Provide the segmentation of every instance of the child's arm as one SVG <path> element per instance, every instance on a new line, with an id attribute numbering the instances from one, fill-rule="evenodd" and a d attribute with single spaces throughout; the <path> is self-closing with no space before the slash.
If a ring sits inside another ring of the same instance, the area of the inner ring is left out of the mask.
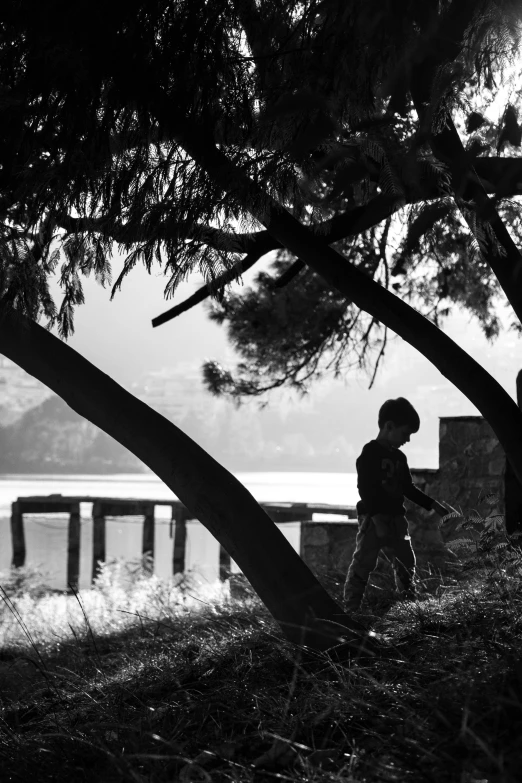
<path id="1" fill-rule="evenodd" d="M 432 506 L 432 510 L 434 510 L 439 516 L 444 517 L 451 513 L 446 507 L 437 501 L 434 501 L 434 505 Z"/>
<path id="2" fill-rule="evenodd" d="M 406 468 L 404 494 L 407 498 L 423 508 L 427 510 L 432 510 L 440 516 L 442 517 L 450 513 L 442 504 L 419 489 L 414 483 L 406 460 Z"/>
<path id="3" fill-rule="evenodd" d="M 437 502 L 431 497 L 418 488 L 413 482 L 408 468 L 408 473 L 409 481 L 407 481 L 404 487 L 404 496 L 413 502 L 427 510 L 432 510 Z"/>

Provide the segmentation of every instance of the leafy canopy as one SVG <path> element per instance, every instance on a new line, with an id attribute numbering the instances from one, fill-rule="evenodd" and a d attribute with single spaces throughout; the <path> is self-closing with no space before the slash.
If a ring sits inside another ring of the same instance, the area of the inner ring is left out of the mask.
<path id="1" fill-rule="evenodd" d="M 223 272 L 236 279 L 247 256 L 249 265 L 272 249 L 280 250 L 274 273 L 281 275 L 293 261 L 247 214 L 237 192 L 224 192 L 184 150 L 173 131 L 177 118 L 190 120 L 283 206 L 326 238 L 333 225 L 337 245 L 354 264 L 438 322 L 456 302 L 478 318 L 488 338 L 498 334 L 499 324 L 492 306 L 499 286 L 481 252 L 480 221 L 473 232 L 463 223 L 445 165 L 432 152 L 429 137 L 453 116 L 466 140 L 466 152 L 517 238 L 519 230 L 517 196 L 520 168 L 502 169 L 500 156 L 519 151 L 518 95 L 514 90 L 500 125 L 484 115 L 518 49 L 519 19 L 517 2 L 338 0 L 299 1 L 209 0 L 78 2 L 21 0 L 4 5 L 0 43 L 0 193 L 1 291 L 3 303 L 59 326 L 62 336 L 72 333 L 74 308 L 83 302 L 82 276 L 94 273 L 102 285 L 111 282 L 110 257 L 115 246 L 126 254 L 125 267 L 113 287 L 113 295 L 136 263 L 160 264 L 166 277 L 166 297 L 192 272 L 202 273 L 208 292 L 218 298 L 213 317 L 224 322 L 243 361 L 235 378 L 212 363 L 205 370 L 210 387 L 243 396 L 289 382 L 303 388 L 326 366 L 339 372 L 347 364 L 364 364 L 375 348 L 381 357 L 387 336 L 377 322 L 330 290 L 310 271 L 294 272 L 287 286 L 277 286 L 265 272 L 250 291 L 223 295 Z M 411 85 L 417 71 L 436 58 L 437 66 L 430 90 L 430 126 L 427 131 L 412 101 Z M 48 281 L 61 259 L 62 302 L 59 310 L 49 292 Z M 151 95 L 162 95 L 173 119 L 168 129 L 156 119 Z"/>

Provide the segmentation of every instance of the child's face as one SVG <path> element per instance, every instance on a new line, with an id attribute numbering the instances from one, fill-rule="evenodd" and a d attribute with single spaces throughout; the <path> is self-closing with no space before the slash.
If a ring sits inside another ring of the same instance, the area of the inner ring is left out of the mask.
<path id="1" fill-rule="evenodd" d="M 404 444 L 409 442 L 412 431 L 408 425 L 404 425 L 396 426 L 393 422 L 389 421 L 385 423 L 382 434 L 384 435 L 383 439 L 387 441 L 391 447 L 399 448 Z"/>

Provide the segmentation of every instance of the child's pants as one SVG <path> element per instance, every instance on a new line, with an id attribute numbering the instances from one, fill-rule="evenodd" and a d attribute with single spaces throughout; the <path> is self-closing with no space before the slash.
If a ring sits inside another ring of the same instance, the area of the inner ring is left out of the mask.
<path id="1" fill-rule="evenodd" d="M 389 516 L 386 520 L 382 520 L 382 514 L 379 522 L 375 522 L 369 514 L 362 518 L 356 540 L 356 548 L 348 572 L 344 588 L 345 611 L 349 612 L 357 610 L 361 604 L 368 580 L 377 563 L 379 552 L 382 548 L 390 548 L 392 555 L 392 565 L 394 570 L 397 587 L 404 597 L 411 599 L 415 596 L 413 585 L 413 580 L 415 572 L 415 557 L 411 544 L 406 517 L 402 516 Z"/>

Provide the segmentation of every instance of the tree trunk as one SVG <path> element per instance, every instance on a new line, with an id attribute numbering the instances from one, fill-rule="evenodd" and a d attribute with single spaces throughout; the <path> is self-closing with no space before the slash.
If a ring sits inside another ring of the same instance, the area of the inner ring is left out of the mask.
<path id="1" fill-rule="evenodd" d="M 199 133 L 197 128 L 188 124 L 174 128 L 179 143 L 187 152 L 214 180 L 223 190 L 232 194 L 279 242 L 307 264 L 331 286 L 346 295 L 347 299 L 382 322 L 418 350 L 475 405 L 490 424 L 505 451 L 518 480 L 522 485 L 522 413 L 510 396 L 488 372 L 435 325 L 402 300 L 371 279 L 339 253 L 328 247 L 310 230 L 301 224 L 264 191 L 256 185 L 217 148 Z M 160 124 L 174 125 L 167 109 L 157 98 L 154 102 L 154 111 Z"/>
<path id="2" fill-rule="evenodd" d="M 505 496 L 505 526 L 508 534 L 522 532 L 522 486 L 517 479 L 509 460 L 505 468 L 504 482 Z M 522 410 L 522 371 L 519 371 L 516 380 L 516 394 L 518 407 Z M 521 541 L 518 546 L 522 545 Z"/>
<path id="3" fill-rule="evenodd" d="M 104 431 L 133 453 L 161 479 L 223 546 L 237 563 L 290 641 L 321 651 L 332 647 L 340 636 L 346 639 L 351 652 L 365 648 L 371 654 L 377 649 L 363 627 L 345 614 L 323 588 L 277 527 L 241 483 L 176 426 L 129 393 L 70 347 L 45 329 L 21 314 L 0 306 L 0 351 L 59 395 L 72 409 Z M 341 635 L 330 623 L 337 623 L 344 628 Z"/>
<path id="4" fill-rule="evenodd" d="M 518 318 L 522 323 L 522 294 L 519 283 L 522 272 L 522 257 L 500 216 L 492 199 L 489 198 L 465 150 L 451 117 L 447 117 L 445 128 L 429 137 L 433 153 L 449 168 L 455 201 L 468 225 L 478 242 L 485 261 L 489 264 L 514 311 Z M 417 79 L 413 80 L 412 94 L 420 123 L 429 131 L 431 107 L 427 101 L 430 95 L 430 90 L 434 75 L 420 71 Z M 462 199 L 465 191 L 468 201 Z M 470 208 L 470 203 L 475 206 Z"/>

